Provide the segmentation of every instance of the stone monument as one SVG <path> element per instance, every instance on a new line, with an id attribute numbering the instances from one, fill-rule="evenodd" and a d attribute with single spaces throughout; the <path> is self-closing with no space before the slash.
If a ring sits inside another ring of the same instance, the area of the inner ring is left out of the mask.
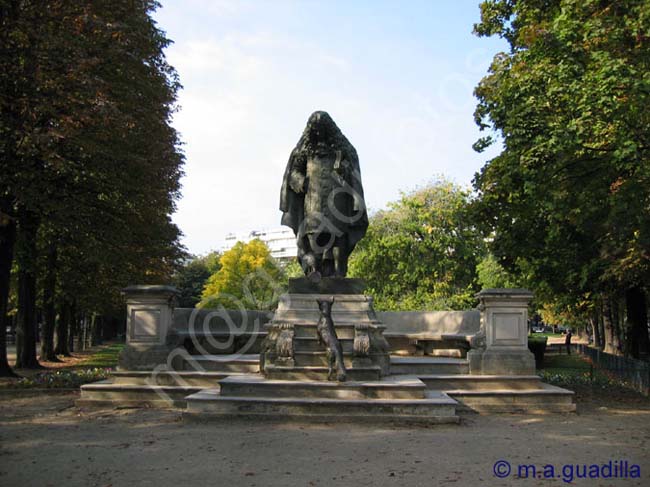
<path id="1" fill-rule="evenodd" d="M 372 306 L 372 298 L 363 294 L 365 287 L 361 280 L 347 278 L 348 259 L 356 244 L 366 233 L 368 220 L 357 152 L 326 112 L 318 111 L 310 116 L 303 134 L 289 157 L 281 188 L 280 209 L 282 213 L 282 224 L 291 227 L 296 235 L 298 251 L 297 257 L 306 277 L 289 280 L 289 293 L 281 297 L 278 309 L 269 325 L 260 363 L 267 378 L 329 379 L 341 382 L 347 380 L 378 380 L 389 373 L 388 344 L 383 336 L 384 327 L 377 318 Z"/>

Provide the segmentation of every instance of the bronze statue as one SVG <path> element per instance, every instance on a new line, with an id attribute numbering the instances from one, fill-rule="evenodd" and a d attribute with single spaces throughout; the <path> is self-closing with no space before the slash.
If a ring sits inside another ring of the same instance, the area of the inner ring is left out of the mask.
<path id="1" fill-rule="evenodd" d="M 365 235 L 368 223 L 357 152 L 326 112 L 318 111 L 310 116 L 305 129 L 287 164 L 282 185 L 280 208 L 283 213 L 281 223 L 292 228 L 297 239 L 298 260 L 306 276 L 317 282 L 322 277 L 346 277 L 348 257 L 359 240 Z"/>
<path id="2" fill-rule="evenodd" d="M 347 373 L 344 363 L 342 348 L 338 339 L 331 315 L 331 308 L 335 299 L 333 297 L 329 299 L 317 300 L 321 315 L 317 325 L 317 330 L 320 341 L 325 345 L 327 351 L 328 371 L 328 380 L 337 380 L 341 382 L 345 381 Z"/>

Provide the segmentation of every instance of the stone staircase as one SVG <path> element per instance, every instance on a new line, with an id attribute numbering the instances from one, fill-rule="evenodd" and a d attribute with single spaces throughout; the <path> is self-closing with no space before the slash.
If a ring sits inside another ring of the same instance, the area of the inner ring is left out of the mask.
<path id="1" fill-rule="evenodd" d="M 203 419 L 234 416 L 261 417 L 280 419 L 303 419 L 311 421 L 359 421 L 370 420 L 374 422 L 390 421 L 426 423 L 457 423 L 460 419 L 455 413 L 457 402 L 442 392 L 432 394 L 427 390 L 425 384 L 416 377 L 406 376 L 393 377 L 378 381 L 350 381 L 342 383 L 323 381 L 278 380 L 268 379 L 260 375 L 248 375 L 237 377 L 229 377 L 220 381 L 219 388 L 203 390 L 187 397 L 186 417 Z"/>
<path id="2" fill-rule="evenodd" d="M 82 386 L 79 405 L 141 405 L 182 407 L 189 417 L 215 417 L 231 415 L 236 410 L 252 416 L 268 414 L 280 417 L 308 416 L 329 421 L 345 406 L 351 419 L 363 414 L 377 416 L 377 420 L 396 420 L 400 417 L 409 422 L 457 422 L 455 411 L 492 412 L 522 412 L 539 413 L 576 411 L 572 392 L 543 383 L 538 375 L 471 375 L 467 373 L 467 360 L 444 357 L 391 357 L 391 375 L 381 380 L 376 379 L 377 370 L 371 366 L 365 377 L 365 371 L 344 383 L 327 382 L 327 366 L 295 366 L 291 372 L 285 370 L 267 378 L 259 374 L 259 355 L 192 356 L 179 371 L 118 371 L 108 380 Z M 199 364 L 203 369 L 191 368 Z"/>
<path id="3" fill-rule="evenodd" d="M 483 311 L 419 313 L 384 314 L 381 320 L 373 310 L 372 298 L 363 294 L 327 294 L 315 284 L 302 280 L 289 282 L 289 293 L 282 296 L 275 314 L 252 312 L 249 318 L 228 312 L 222 316 L 210 310 L 173 310 L 169 305 L 173 290 L 163 286 L 136 286 L 127 302 L 129 342 L 120 363 L 130 370 L 115 372 L 109 380 L 82 386 L 78 405 L 148 405 L 182 408 L 187 418 L 202 419 L 242 416 L 318 421 L 388 421 L 430 423 L 458 423 L 457 411 L 492 412 L 575 412 L 573 392 L 543 383 L 535 373 L 533 358 L 526 346 L 527 303 L 532 295 L 526 290 L 486 290 L 480 294 Z M 318 320 L 326 314 L 327 303 L 331 303 L 331 315 L 342 350 L 347 371 L 346 382 L 328 381 L 327 353 L 319 340 Z M 221 342 L 228 344 L 230 338 L 255 346 L 247 354 L 235 353 L 242 344 L 230 344 L 233 353 L 223 351 Z M 354 279 L 327 284 L 355 288 Z M 160 317 L 160 322 L 152 339 L 150 324 Z M 230 323 L 238 320 L 235 334 L 229 336 Z"/>

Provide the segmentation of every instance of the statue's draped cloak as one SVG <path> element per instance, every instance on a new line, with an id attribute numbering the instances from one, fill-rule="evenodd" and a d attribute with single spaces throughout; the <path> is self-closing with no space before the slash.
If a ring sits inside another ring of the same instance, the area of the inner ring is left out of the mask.
<path id="1" fill-rule="evenodd" d="M 336 154 L 337 163 L 342 167 L 335 177 L 340 177 L 339 183 L 332 182 L 334 187 L 340 188 L 347 187 L 347 193 L 355 196 L 349 200 L 350 204 L 343 204 L 343 208 L 336 206 L 350 220 L 342 222 L 336 219 L 331 223 L 343 234 L 347 235 L 348 252 L 352 251 L 357 242 L 365 235 L 368 223 L 358 157 L 356 151 L 327 114 L 323 112 L 316 112 L 310 119 L 301 138 L 289 158 L 284 175 L 281 191 L 280 209 L 283 213 L 281 223 L 292 228 L 297 237 L 299 247 L 304 234 L 310 231 L 309 225 L 305 225 L 305 192 L 296 192 L 292 187 L 292 180 L 297 175 L 306 176 L 306 167 L 309 161 L 316 157 L 316 144 L 324 145 L 330 153 Z M 315 182 L 307 180 L 307 184 Z"/>

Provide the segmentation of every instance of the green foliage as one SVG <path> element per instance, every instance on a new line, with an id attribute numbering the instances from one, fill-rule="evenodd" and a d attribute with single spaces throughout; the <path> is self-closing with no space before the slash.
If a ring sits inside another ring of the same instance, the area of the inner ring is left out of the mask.
<path id="1" fill-rule="evenodd" d="M 283 271 L 287 278 L 295 278 L 304 277 L 304 272 L 297 260 L 292 260 L 283 267 Z"/>
<path id="2" fill-rule="evenodd" d="M 186 308 L 193 308 L 200 302 L 204 287 L 209 277 L 220 269 L 220 264 L 221 253 L 214 251 L 204 256 L 194 257 L 183 265 L 174 275 L 172 283 L 180 290 L 178 306 Z"/>
<path id="3" fill-rule="evenodd" d="M 478 283 L 482 289 L 493 288 L 511 288 L 518 287 L 516 279 L 503 268 L 492 254 L 487 254 L 479 263 L 477 266 Z"/>
<path id="4" fill-rule="evenodd" d="M 530 335 L 527 342 L 528 344 L 528 349 L 533 353 L 535 357 L 536 367 L 540 368 L 544 362 L 544 356 L 546 349 L 548 337 L 542 336 Z"/>
<path id="5" fill-rule="evenodd" d="M 475 305 L 473 295 L 478 290 L 475 269 L 484 252 L 483 240 L 468 218 L 467 210 L 470 199 L 469 193 L 444 179 L 405 195 L 397 202 L 390 204 L 388 210 L 381 211 L 372 216 L 366 237 L 361 240 L 350 260 L 350 275 L 364 279 L 368 285 L 368 292 L 373 295 L 378 309 L 396 310 L 463 309 Z"/>
<path id="6" fill-rule="evenodd" d="M 98 368 L 90 369 L 62 370 L 41 373 L 29 378 L 23 378 L 12 384 L 12 387 L 23 389 L 60 389 L 79 388 L 81 385 L 107 379 L 112 371 L 112 369 Z"/>
<path id="7" fill-rule="evenodd" d="M 478 35 L 500 35 L 510 43 L 511 51 L 495 56 L 489 73 L 475 90 L 479 101 L 475 114 L 477 125 L 493 134 L 475 144 L 480 150 L 500 135 L 504 146 L 500 155 L 488 162 L 473 181 L 479 197 L 474 207 L 476 220 L 483 223 L 485 233 L 494 237 L 490 249 L 507 271 L 521 276 L 543 302 L 554 302 L 556 310 L 569 310 L 574 316 L 592 312 L 595 295 L 650 283 L 650 110 L 650 5 L 647 1 L 605 2 L 598 0 L 555 0 L 543 2 L 535 0 L 492 0 L 481 3 L 482 21 L 474 28 Z"/>
<path id="8" fill-rule="evenodd" d="M 179 242 L 180 232 L 170 217 L 179 196 L 183 159 L 178 133 L 170 126 L 180 85 L 174 69 L 167 63 L 163 50 L 170 42 L 156 26 L 151 13 L 159 6 L 155 1 L 129 2 L 64 2 L 46 1 L 0 2 L 0 186 L 0 211 L 19 221 L 19 240 L 26 238 L 24 228 L 38 228 L 38 253 L 52 247 L 56 248 L 56 300 L 75 300 L 77 311 L 108 313 L 123 306 L 119 289 L 131 283 L 157 283 L 167 281 L 185 252 Z M 18 270 L 43 274 L 47 266 L 37 262 L 37 253 L 20 251 L 16 255 Z"/>
<path id="9" fill-rule="evenodd" d="M 220 257 L 220 269 L 209 277 L 202 294 L 202 300 L 197 306 L 203 308 L 215 308 L 221 306 L 227 309 L 273 309 L 276 305 L 280 294 L 286 286 L 286 277 L 272 257 L 268 247 L 258 238 L 247 243 L 238 242 Z"/>

